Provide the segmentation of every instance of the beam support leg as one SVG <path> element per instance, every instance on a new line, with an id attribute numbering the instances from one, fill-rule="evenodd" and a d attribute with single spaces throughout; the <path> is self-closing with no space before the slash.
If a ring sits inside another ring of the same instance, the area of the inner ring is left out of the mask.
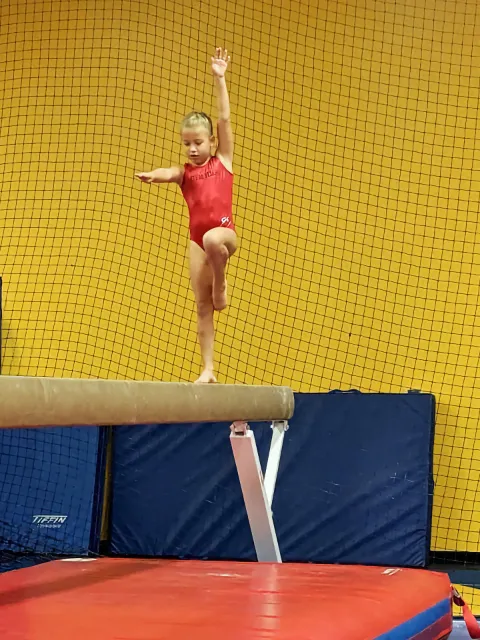
<path id="1" fill-rule="evenodd" d="M 288 428 L 287 421 L 274 421 L 272 425 L 272 440 L 264 479 L 260 463 L 254 434 L 246 422 L 234 422 L 231 426 L 231 432 L 230 439 L 253 539 L 258 561 L 278 563 L 282 562 L 274 525 L 271 508 L 285 432 Z"/>

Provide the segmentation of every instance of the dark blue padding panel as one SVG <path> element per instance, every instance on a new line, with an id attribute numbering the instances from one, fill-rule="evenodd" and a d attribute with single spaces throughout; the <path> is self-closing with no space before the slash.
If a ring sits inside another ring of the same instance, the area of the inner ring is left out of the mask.
<path id="1" fill-rule="evenodd" d="M 105 430 L 97 427 L 55 427 L 30 429 L 0 429 L 0 550 L 4 551 L 76 555 L 86 554 L 89 550 L 98 552 L 101 517 L 101 503 L 105 466 Z"/>
<path id="2" fill-rule="evenodd" d="M 432 478 L 432 452 L 434 417 L 434 396 L 415 393 L 400 394 L 333 393 L 329 394 L 296 394 L 296 410 L 285 439 L 273 504 L 274 520 L 284 561 L 394 565 L 420 567 L 425 565 L 430 541 Z M 112 523 L 111 550 L 115 554 L 256 560 L 255 554 L 229 440 L 229 424 L 200 424 L 196 425 L 153 425 L 137 427 L 119 427 L 114 430 Z M 253 425 L 261 462 L 265 466 L 271 435 L 269 424 Z"/>

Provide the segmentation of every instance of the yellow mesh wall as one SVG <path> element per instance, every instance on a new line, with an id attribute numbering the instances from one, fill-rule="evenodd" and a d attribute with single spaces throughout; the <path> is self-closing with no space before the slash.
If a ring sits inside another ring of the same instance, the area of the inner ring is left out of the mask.
<path id="1" fill-rule="evenodd" d="M 231 305 L 217 320 L 218 378 L 223 382 L 289 384 L 298 391 L 323 391 L 338 387 L 390 392 L 415 388 L 434 393 L 438 402 L 435 455 L 436 473 L 433 549 L 476 552 L 478 546 L 480 449 L 477 445 L 480 393 L 477 382 L 480 341 L 478 309 L 480 266 L 478 215 L 480 182 L 478 129 L 480 5 L 473 0 L 430 2 L 425 0 L 300 2 L 274 0 L 145 2 L 8 0 L 0 6 L 0 161 L 2 170 L 0 267 L 4 282 L 4 374 L 120 377 L 140 379 L 191 380 L 199 373 L 200 359 L 196 345 L 194 308 L 188 281 L 186 208 L 177 186 L 146 186 L 133 179 L 134 172 L 184 162 L 177 129 L 182 115 L 194 108 L 216 113 L 209 59 L 215 46 L 226 46 L 233 55 L 228 78 L 236 140 L 235 216 L 242 244 L 229 269 Z"/>

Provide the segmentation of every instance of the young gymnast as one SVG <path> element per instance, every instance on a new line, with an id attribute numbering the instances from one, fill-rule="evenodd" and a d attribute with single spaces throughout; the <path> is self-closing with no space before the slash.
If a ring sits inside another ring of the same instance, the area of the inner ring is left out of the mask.
<path id="1" fill-rule="evenodd" d="M 189 162 L 182 167 L 161 168 L 145 173 L 135 174 L 141 181 L 152 184 L 175 182 L 180 186 L 189 210 L 190 246 L 190 280 L 196 303 L 197 311 L 198 338 L 203 362 L 203 370 L 196 383 L 215 383 L 214 366 L 214 310 L 221 311 L 227 307 L 227 286 L 225 274 L 227 262 L 237 249 L 237 238 L 232 216 L 233 164 L 233 137 L 230 119 L 230 107 L 225 75 L 230 59 L 226 50 L 217 47 L 215 56 L 211 59 L 216 88 L 218 109 L 217 135 L 218 139 L 216 150 L 212 122 L 209 116 L 202 112 L 192 112 L 184 118 L 181 124 L 181 137 Z"/>

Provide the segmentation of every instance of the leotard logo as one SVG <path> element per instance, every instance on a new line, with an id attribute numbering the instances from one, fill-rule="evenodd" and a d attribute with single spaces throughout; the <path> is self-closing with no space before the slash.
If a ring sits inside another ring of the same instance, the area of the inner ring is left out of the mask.
<path id="1" fill-rule="evenodd" d="M 205 171 L 204 173 L 198 174 L 193 174 L 189 177 L 193 180 L 199 180 L 208 178 L 213 177 L 219 175 L 219 171 L 214 171 L 208 170 L 210 171 Z"/>

